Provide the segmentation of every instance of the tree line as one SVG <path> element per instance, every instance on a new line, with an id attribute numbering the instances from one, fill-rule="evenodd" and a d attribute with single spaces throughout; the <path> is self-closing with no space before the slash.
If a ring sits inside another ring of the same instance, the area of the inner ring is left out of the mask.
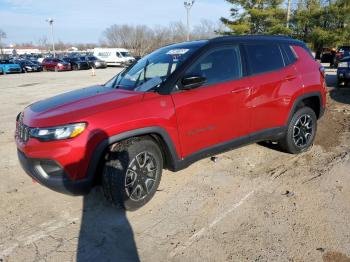
<path id="1" fill-rule="evenodd" d="M 334 47 L 338 45 L 350 43 L 350 0 L 303 0 L 291 1 L 295 6 L 291 13 L 289 23 L 287 23 L 287 8 L 286 1 L 280 0 L 225 0 L 232 5 L 230 18 L 221 17 L 221 21 L 226 26 L 226 30 L 220 33 L 228 35 L 253 34 L 281 34 L 288 35 L 301 40 L 309 44 L 314 50 L 318 50 L 324 47 Z"/>

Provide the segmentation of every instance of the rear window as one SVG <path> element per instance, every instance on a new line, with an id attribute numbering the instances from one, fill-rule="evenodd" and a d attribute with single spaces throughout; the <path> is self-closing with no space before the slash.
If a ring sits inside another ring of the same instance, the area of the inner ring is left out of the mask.
<path id="1" fill-rule="evenodd" d="M 249 65 L 249 69 L 251 74 L 258 74 L 271 71 L 277 70 L 284 67 L 284 63 L 281 51 L 278 44 L 274 44 L 259 43 L 257 44 L 247 44 L 245 47 Z"/>

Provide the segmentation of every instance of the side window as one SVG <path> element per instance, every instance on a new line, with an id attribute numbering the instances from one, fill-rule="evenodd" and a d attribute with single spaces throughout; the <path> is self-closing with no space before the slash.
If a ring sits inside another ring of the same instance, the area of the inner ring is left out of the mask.
<path id="1" fill-rule="evenodd" d="M 215 49 L 201 57 L 198 61 L 194 63 L 186 73 L 186 76 L 204 76 L 207 80 L 206 85 L 209 85 L 221 82 L 238 79 L 242 76 L 242 71 L 240 55 L 239 48 L 238 46 L 229 46 L 231 47 L 226 47 Z"/>
<path id="2" fill-rule="evenodd" d="M 283 51 L 284 56 L 286 65 L 293 64 L 297 59 L 296 55 L 292 49 L 291 45 L 285 44 L 280 45 L 280 46 Z"/>
<path id="3" fill-rule="evenodd" d="M 262 43 L 260 44 L 249 44 L 245 45 L 246 52 L 249 64 L 249 70 L 251 74 L 257 74 L 277 70 L 284 67 L 284 63 L 281 51 L 278 44 L 268 44 Z"/>

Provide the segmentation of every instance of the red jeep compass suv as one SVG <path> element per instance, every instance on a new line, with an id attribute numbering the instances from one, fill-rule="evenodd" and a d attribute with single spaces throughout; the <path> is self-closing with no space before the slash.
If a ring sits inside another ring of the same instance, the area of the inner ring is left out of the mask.
<path id="1" fill-rule="evenodd" d="M 326 88 L 323 69 L 313 58 L 304 43 L 287 37 L 277 36 L 236 36 L 189 42 L 166 46 L 146 56 L 103 85 L 90 87 L 59 95 L 30 105 L 17 116 L 16 139 L 20 163 L 26 172 L 36 181 L 56 191 L 72 194 L 85 194 L 95 185 L 102 184 L 107 199 L 129 210 L 135 210 L 149 201 L 156 191 L 164 168 L 175 171 L 185 168 L 199 159 L 247 144 L 265 140 L 278 142 L 283 150 L 290 153 L 299 153 L 305 151 L 313 144 L 318 120 L 323 114 L 326 103 Z"/>

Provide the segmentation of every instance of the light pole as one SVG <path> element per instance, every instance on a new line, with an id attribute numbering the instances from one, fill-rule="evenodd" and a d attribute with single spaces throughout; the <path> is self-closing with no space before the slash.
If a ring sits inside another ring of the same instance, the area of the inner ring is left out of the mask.
<path id="1" fill-rule="evenodd" d="M 193 0 L 190 1 L 188 0 L 184 2 L 184 7 L 186 8 L 187 14 L 187 41 L 191 40 L 190 39 L 190 11 L 195 1 Z"/>
<path id="2" fill-rule="evenodd" d="M 288 29 L 290 25 L 289 26 L 290 22 L 291 8 L 291 0 L 288 0 L 287 11 L 287 25 L 286 25 Z"/>
<path id="3" fill-rule="evenodd" d="M 51 18 L 47 19 L 46 22 L 48 22 L 51 28 L 52 45 L 53 51 L 53 55 L 55 59 L 55 48 L 54 37 L 53 28 L 53 24 L 54 20 Z"/>

